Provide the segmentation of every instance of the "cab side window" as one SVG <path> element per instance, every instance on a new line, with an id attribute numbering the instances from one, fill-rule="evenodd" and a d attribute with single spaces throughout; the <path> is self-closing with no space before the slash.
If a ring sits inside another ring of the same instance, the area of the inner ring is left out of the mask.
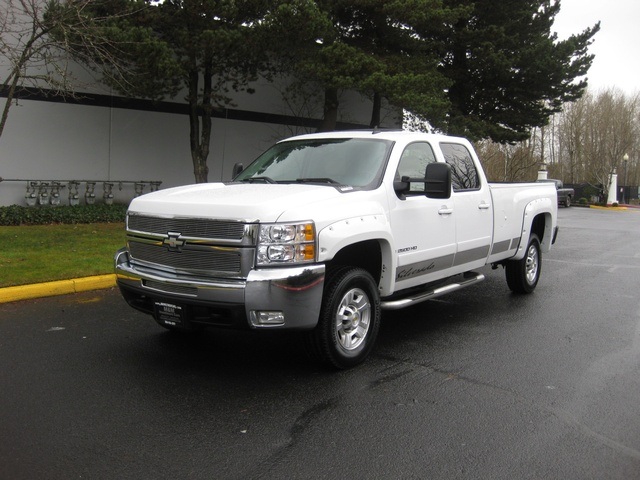
<path id="1" fill-rule="evenodd" d="M 442 143 L 440 146 L 447 164 L 451 166 L 452 181 L 453 187 L 453 191 L 475 190 L 480 188 L 480 179 L 477 170 L 470 153 L 464 145 L 449 143 Z"/>
<path id="2" fill-rule="evenodd" d="M 424 178 L 425 174 L 426 166 L 430 163 L 436 162 L 435 156 L 432 148 L 430 144 L 425 142 L 416 142 L 407 146 L 403 152 L 395 176 L 396 180 L 400 181 L 404 176 L 412 178 Z M 420 193 L 424 194 L 424 183 L 418 182 L 411 182 L 411 193 Z"/>

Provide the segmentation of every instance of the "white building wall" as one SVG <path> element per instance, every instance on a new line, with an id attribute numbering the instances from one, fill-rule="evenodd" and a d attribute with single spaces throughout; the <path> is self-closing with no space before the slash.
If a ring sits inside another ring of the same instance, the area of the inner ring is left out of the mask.
<path id="1" fill-rule="evenodd" d="M 0 206 L 14 204 L 25 205 L 26 182 L 9 181 L 14 179 L 48 181 L 91 180 L 98 182 L 95 191 L 98 202 L 102 201 L 102 182 L 162 181 L 161 188 L 193 183 L 194 179 L 189 143 L 189 120 L 186 114 L 86 105 L 92 101 L 80 98 L 71 103 L 20 99 L 10 110 L 8 121 L 0 141 L 0 176 L 6 180 L 0 183 Z M 280 123 L 281 117 L 267 117 L 261 121 L 235 120 L 214 117 L 209 163 L 209 181 L 225 181 L 230 179 L 233 166 L 238 161 L 246 166 L 257 156 L 277 140 L 310 130 Z M 254 95 L 243 94 L 238 96 L 236 108 L 243 110 L 244 116 L 250 118 L 253 112 L 275 115 L 291 115 L 290 107 L 277 89 L 262 85 Z M 371 112 L 371 103 L 355 92 L 341 97 L 341 120 L 367 126 Z M 114 191 L 116 201 L 127 202 L 135 195 L 133 184 L 123 183 L 122 188 L 116 183 Z M 387 116 L 385 126 L 399 126 L 400 118 L 390 112 Z M 61 190 L 62 204 L 67 204 L 68 188 Z M 85 187 L 82 183 L 79 192 L 83 196 Z M 144 191 L 149 192 L 148 184 Z"/>

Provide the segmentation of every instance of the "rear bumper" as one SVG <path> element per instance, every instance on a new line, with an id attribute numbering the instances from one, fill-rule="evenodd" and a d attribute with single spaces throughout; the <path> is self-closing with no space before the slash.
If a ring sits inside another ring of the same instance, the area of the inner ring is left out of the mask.
<path id="1" fill-rule="evenodd" d="M 265 328 L 297 330 L 314 328 L 318 321 L 324 284 L 325 265 L 318 265 L 258 270 L 252 270 L 245 280 L 207 279 L 192 279 L 155 270 L 139 268 L 131 264 L 126 249 L 120 249 L 115 256 L 115 271 L 118 285 L 125 300 L 134 308 L 154 316 L 161 324 L 165 320 L 158 313 L 158 302 L 179 307 L 184 326 L 201 325 L 241 328 Z"/>

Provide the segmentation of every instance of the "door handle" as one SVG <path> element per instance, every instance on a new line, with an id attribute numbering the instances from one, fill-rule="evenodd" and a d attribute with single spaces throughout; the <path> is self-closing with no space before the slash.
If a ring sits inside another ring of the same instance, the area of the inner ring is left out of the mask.
<path id="1" fill-rule="evenodd" d="M 445 206 L 443 206 L 438 210 L 438 214 L 441 215 L 449 215 L 453 213 L 453 209 Z"/>
<path id="2" fill-rule="evenodd" d="M 490 208 L 490 204 L 482 202 L 478 207 L 481 210 L 488 210 Z"/>

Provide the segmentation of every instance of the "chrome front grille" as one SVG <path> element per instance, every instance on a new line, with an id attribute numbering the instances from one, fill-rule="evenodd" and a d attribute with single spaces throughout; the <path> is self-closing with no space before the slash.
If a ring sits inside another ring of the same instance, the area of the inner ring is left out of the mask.
<path id="1" fill-rule="evenodd" d="M 241 270 L 241 256 L 237 249 L 218 249 L 214 247 L 199 247 L 192 249 L 185 248 L 180 251 L 170 251 L 165 245 L 147 244 L 134 241 L 129 241 L 129 252 L 133 260 L 169 267 L 174 270 L 187 271 L 215 271 L 239 274 Z"/>
<path id="2" fill-rule="evenodd" d="M 246 278 L 254 263 L 257 225 L 238 222 L 195 218 L 174 217 L 168 218 L 129 214 L 127 218 L 128 249 L 132 262 L 145 267 L 162 270 L 179 276 L 222 277 L 239 279 Z"/>
<path id="3" fill-rule="evenodd" d="M 149 280 L 143 280 L 143 284 L 145 287 L 153 289 L 170 293 L 174 293 L 182 295 L 197 296 L 198 289 L 195 287 L 186 286 L 168 283 L 166 282 L 160 282 Z"/>
<path id="4" fill-rule="evenodd" d="M 127 228 L 134 231 L 151 233 L 163 235 L 169 232 L 178 232 L 185 237 L 193 237 L 211 239 L 242 241 L 245 231 L 245 224 L 238 222 L 233 222 L 204 219 L 178 218 L 166 218 L 137 215 L 129 215 L 127 221 Z"/>

